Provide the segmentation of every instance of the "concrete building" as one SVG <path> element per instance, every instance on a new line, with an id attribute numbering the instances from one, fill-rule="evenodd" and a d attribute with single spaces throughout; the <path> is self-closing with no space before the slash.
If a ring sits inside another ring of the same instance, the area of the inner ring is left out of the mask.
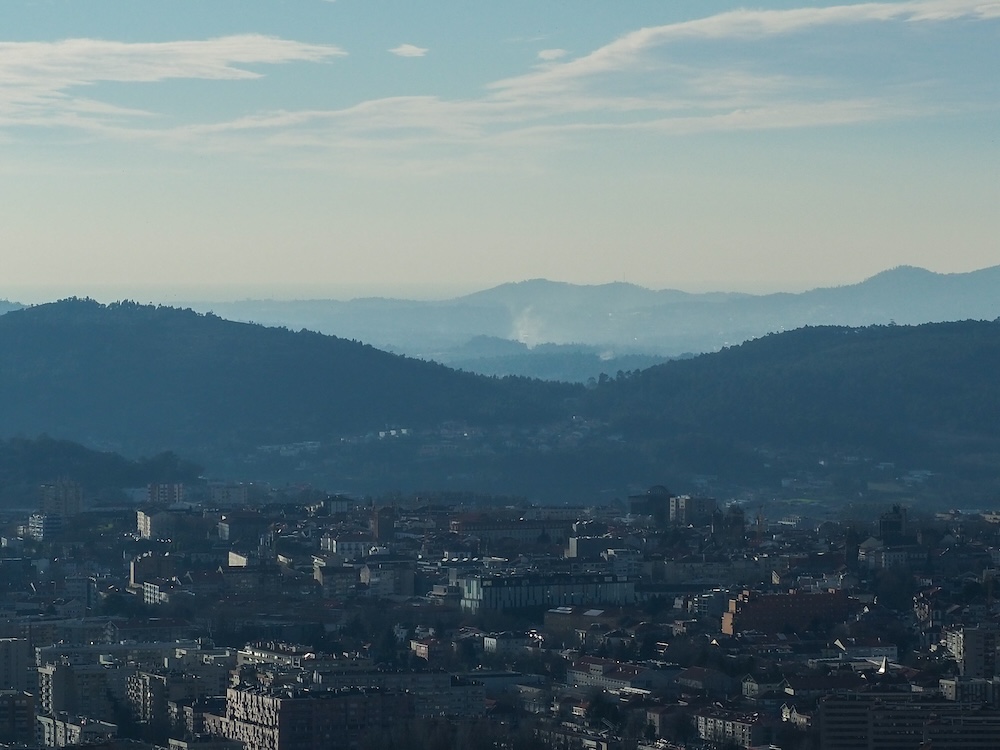
<path id="1" fill-rule="evenodd" d="M 578 559 L 588 559 L 593 560 L 600 559 L 601 555 L 611 548 L 620 548 L 624 546 L 623 538 L 609 535 L 597 536 L 580 536 L 574 535 L 569 538 L 567 547 L 564 553 L 565 558 Z"/>
<path id="2" fill-rule="evenodd" d="M 458 535 L 475 537 L 484 542 L 493 542 L 506 541 L 524 544 L 533 544 L 541 541 L 554 544 L 565 544 L 569 538 L 572 524 L 569 520 L 549 519 L 521 519 L 503 520 L 480 518 L 453 519 L 450 523 L 450 530 Z"/>
<path id="3" fill-rule="evenodd" d="M 396 509 L 392 506 L 384 506 L 373 510 L 370 523 L 373 537 L 379 543 L 389 542 L 394 539 L 395 531 L 394 527 L 397 514 Z"/>
<path id="4" fill-rule="evenodd" d="M 1000 678 L 961 677 L 939 679 L 939 687 L 942 696 L 945 700 L 976 704 L 982 704 L 996 706 L 1000 703 Z"/>
<path id="5" fill-rule="evenodd" d="M 354 592 L 359 582 L 359 570 L 352 566 L 347 566 L 337 561 L 336 557 L 327 557 L 317 555 L 313 557 L 313 577 L 320 585 L 324 599 L 344 599 Z"/>
<path id="6" fill-rule="evenodd" d="M 680 669 L 657 669 L 595 657 L 582 657 L 567 668 L 566 685 L 585 688 L 596 687 L 607 690 L 619 690 L 630 689 L 653 690 L 670 685 L 680 673 Z"/>
<path id="7" fill-rule="evenodd" d="M 644 494 L 628 496 L 628 507 L 630 514 L 641 516 L 650 516 L 658 527 L 665 527 L 671 519 L 671 500 L 674 496 L 667 488 L 659 485 L 649 488 Z"/>
<path id="8" fill-rule="evenodd" d="M 163 670 L 157 672 L 141 671 L 130 674 L 126 681 L 127 700 L 134 718 L 140 723 L 157 726 L 167 726 L 171 719 L 168 709 L 170 703 L 190 705 L 207 698 L 224 694 L 229 685 L 229 670 L 219 668 L 198 670 L 196 665 L 187 665 L 185 671 Z"/>
<path id="9" fill-rule="evenodd" d="M 536 573 L 532 574 L 496 575 L 475 575 L 456 579 L 462 593 L 461 608 L 470 613 L 539 607 L 550 608 L 564 606 L 587 605 L 625 605 L 635 603 L 635 580 L 625 576 L 599 574 Z"/>
<path id="10" fill-rule="evenodd" d="M 711 524 L 713 514 L 717 509 L 717 502 L 712 498 L 682 495 L 669 497 L 669 520 L 671 524 L 685 526 L 691 525 L 698 526 Z"/>
<path id="11" fill-rule="evenodd" d="M 963 627 L 959 636 L 960 641 L 958 662 L 961 676 L 972 678 L 993 678 L 997 673 L 997 661 L 998 633 L 997 628 L 987 625 L 976 627 Z"/>
<path id="12" fill-rule="evenodd" d="M 184 502 L 186 495 L 185 486 L 181 483 L 152 483 L 147 486 L 147 499 L 150 504 L 167 506 Z"/>
<path id="13" fill-rule="evenodd" d="M 175 528 L 176 514 L 162 509 L 149 508 L 136 510 L 136 517 L 137 531 L 142 539 L 163 539 L 171 537 Z"/>
<path id="14" fill-rule="evenodd" d="M 731 711 L 717 708 L 705 708 L 695 712 L 694 718 L 699 737 L 703 740 L 721 745 L 748 748 L 763 744 L 771 738 L 773 723 L 760 714 Z"/>
<path id="15" fill-rule="evenodd" d="M 11 690 L 20 691 L 27 690 L 34 692 L 35 685 L 33 661 L 31 657 L 28 640 L 21 638 L 0 638 L 0 690 Z"/>
<path id="16" fill-rule="evenodd" d="M 321 551 L 328 552 L 339 556 L 346 560 L 351 560 L 367 556 L 369 551 L 375 543 L 374 538 L 366 534 L 344 534 L 333 536 L 326 534 L 321 539 Z"/>
<path id="17" fill-rule="evenodd" d="M 499 633 L 494 633 L 483 636 L 483 649 L 485 653 L 500 654 L 510 654 L 524 651 L 527 647 L 538 644 L 536 640 L 531 637 L 528 633 L 504 631 Z"/>
<path id="18" fill-rule="evenodd" d="M 387 691 L 401 691 L 413 696 L 413 714 L 418 717 L 438 717 L 443 716 L 457 718 L 482 716 L 485 711 L 485 701 L 484 686 L 477 681 L 454 676 L 441 670 L 430 669 L 420 670 L 389 670 L 369 668 L 360 671 L 342 670 L 320 673 L 317 684 L 326 688 L 376 688 Z"/>
<path id="19" fill-rule="evenodd" d="M 27 536 L 36 541 L 50 541 L 59 535 L 63 529 L 64 519 L 62 516 L 50 514 L 35 513 L 30 516 L 27 528 Z"/>
<path id="20" fill-rule="evenodd" d="M 748 629 L 768 633 L 776 633 L 788 630 L 805 631 L 818 622 L 828 627 L 831 623 L 840 622 L 859 609 L 860 604 L 842 591 L 813 594 L 800 593 L 778 594 L 763 594 L 753 591 L 745 590 L 734 599 L 730 599 L 728 611 L 723 614 L 721 630 L 724 634 L 735 635 Z"/>
<path id="21" fill-rule="evenodd" d="M 925 748 L 936 750 L 983 750 L 1000 747 L 1000 712 L 983 709 L 980 705 L 938 700 L 921 700 L 910 693 L 861 693 L 828 695 L 821 700 L 819 709 L 820 745 L 824 750 L 897 750 Z"/>
<path id="22" fill-rule="evenodd" d="M 906 538 L 909 532 L 908 509 L 904 506 L 896 504 L 888 511 L 880 515 L 878 523 L 878 538 L 889 544 L 897 544 L 902 540 Z"/>
<path id="23" fill-rule="evenodd" d="M 355 747 L 362 730 L 388 727 L 413 715 L 413 699 L 408 693 L 356 688 L 324 690 L 298 689 L 273 690 L 246 687 L 227 690 L 226 714 L 221 725 L 224 737 L 242 742 L 247 750 L 335 750 Z"/>
<path id="24" fill-rule="evenodd" d="M 95 719 L 109 719 L 113 717 L 111 697 L 116 694 L 124 695 L 124 682 L 131 670 L 97 664 L 85 664 L 75 665 L 61 663 L 41 665 L 37 668 L 38 680 L 37 713 L 52 716 L 63 714 L 74 716 L 84 716 Z"/>
<path id="25" fill-rule="evenodd" d="M 53 483 L 41 485 L 39 496 L 39 512 L 44 515 L 59 516 L 66 519 L 79 515 L 82 511 L 83 503 L 83 491 L 79 483 L 65 480 L 61 480 Z"/>
<path id="26" fill-rule="evenodd" d="M 366 587 L 369 596 L 378 597 L 388 597 L 397 595 L 410 596 L 414 595 L 415 565 L 413 561 L 406 559 L 381 559 L 373 557 L 359 570 L 359 583 Z"/>
<path id="27" fill-rule="evenodd" d="M 34 699 L 32 694 L 28 692 L 15 690 L 0 690 L 0 744 L 30 744 L 35 737 L 35 720 Z"/>
<path id="28" fill-rule="evenodd" d="M 244 484 L 212 484 L 209 488 L 211 501 L 212 505 L 217 508 L 230 507 L 240 508 L 246 506 L 248 502 L 248 486 Z"/>
<path id="29" fill-rule="evenodd" d="M 60 747 L 97 744 L 117 737 L 118 728 L 115 724 L 79 716 L 73 716 L 63 713 L 53 716 L 41 715 L 36 718 L 36 742 L 43 747 Z"/>
<path id="30" fill-rule="evenodd" d="M 129 564 L 129 587 L 133 589 L 140 589 L 146 580 L 163 579 L 169 579 L 175 575 L 177 558 L 167 553 L 162 554 L 149 551 L 132 559 Z"/>

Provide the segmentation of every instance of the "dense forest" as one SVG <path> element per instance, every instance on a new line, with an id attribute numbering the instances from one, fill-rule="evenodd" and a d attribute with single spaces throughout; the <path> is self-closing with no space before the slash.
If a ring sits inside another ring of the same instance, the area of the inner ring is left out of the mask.
<path id="1" fill-rule="evenodd" d="M 809 327 L 765 337 L 715 353 L 653 367 L 604 384 L 590 399 L 596 408 L 609 416 L 643 414 L 675 426 L 695 426 L 774 438 L 813 439 L 824 434 L 833 437 L 854 435 L 859 431 L 878 434 L 927 429 L 1000 434 L 1000 396 L 996 376 L 1000 362 L 1000 322 L 967 321 L 916 326 L 874 326 L 865 328 Z"/>
<path id="2" fill-rule="evenodd" d="M 434 489 L 483 491 L 571 499 L 582 494 L 660 483 L 684 489 L 699 475 L 719 477 L 740 486 L 772 486 L 832 455 L 853 455 L 869 461 L 942 472 L 992 488 L 1000 485 L 1000 322 L 971 321 L 914 326 L 812 327 L 768 336 L 714 353 L 603 377 L 589 386 L 480 376 L 380 351 L 364 344 L 314 333 L 232 322 L 186 310 L 123 303 L 105 306 L 86 300 L 68 300 L 0 315 L 0 437 L 46 434 L 133 458 L 173 450 L 231 478 L 312 482 L 333 489 L 364 491 Z M 262 448 L 312 440 L 310 450 L 287 455 Z M 379 431 L 410 427 L 405 437 L 379 438 Z"/>
<path id="3" fill-rule="evenodd" d="M 589 394 L 588 409 L 630 439 L 695 433 L 707 436 L 781 446 L 852 446 L 903 459 L 933 460 L 933 453 L 969 445 L 990 446 L 1000 438 L 1000 322 L 968 321 L 915 326 L 809 327 L 765 337 L 715 353 L 668 363 L 606 381 Z"/>
<path id="4" fill-rule="evenodd" d="M 389 427 L 418 427 L 450 420 L 467 420 L 482 424 L 535 422 L 557 418 L 565 411 L 563 399 L 579 390 L 574 387 L 513 378 L 501 380 L 457 372 L 440 365 L 390 354 L 360 343 L 319 334 L 233 322 L 187 310 L 122 303 L 105 306 L 89 300 L 72 299 L 0 315 L 0 435 L 48 433 L 135 455 L 170 449 L 238 449 L 259 444 L 316 440 Z"/>

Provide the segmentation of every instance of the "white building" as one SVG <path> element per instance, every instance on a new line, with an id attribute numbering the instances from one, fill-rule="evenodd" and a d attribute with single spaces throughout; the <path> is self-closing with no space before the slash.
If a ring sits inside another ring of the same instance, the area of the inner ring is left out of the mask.
<path id="1" fill-rule="evenodd" d="M 94 744 L 117 737 L 118 728 L 116 724 L 65 714 L 58 714 L 54 716 L 42 715 L 36 717 L 37 742 L 44 747 L 61 747 Z"/>

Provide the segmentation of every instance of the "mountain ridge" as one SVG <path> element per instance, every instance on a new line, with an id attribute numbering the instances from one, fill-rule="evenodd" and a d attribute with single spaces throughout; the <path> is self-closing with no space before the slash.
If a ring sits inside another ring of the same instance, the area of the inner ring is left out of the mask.
<path id="1" fill-rule="evenodd" d="M 887 269 L 854 284 L 760 295 L 723 292 L 691 293 L 673 289 L 656 290 L 621 281 L 592 285 L 536 279 L 508 283 L 447 300 L 425 301 L 370 297 L 351 300 L 246 300 L 234 302 L 188 303 L 194 310 L 241 322 L 308 330 L 363 342 L 384 350 L 486 375 L 513 375 L 580 382 L 691 354 L 716 350 L 771 333 L 812 325 L 856 326 L 895 323 L 906 324 L 1000 317 L 1000 265 L 968 272 L 944 274 L 905 265 Z"/>
<path id="2" fill-rule="evenodd" d="M 495 373 L 496 358 L 505 354 L 502 344 L 493 352 L 484 352 L 482 363 L 469 359 L 462 350 L 468 341 L 479 336 L 516 341 L 534 350 L 540 343 L 599 348 L 612 354 L 672 357 L 717 349 L 770 333 L 810 325 L 867 325 L 893 322 L 912 324 L 964 319 L 993 319 L 1000 316 L 1000 266 L 960 273 L 944 274 L 902 265 L 850 285 L 759 295 L 731 292 L 691 293 L 673 289 L 654 290 L 621 281 L 589 286 L 539 279 L 508 283 L 451 299 L 427 302 L 371 298 L 348 301 L 246 301 L 235 303 L 193 303 L 194 307 L 234 319 L 313 330 L 358 339 L 384 349 L 477 371 Z M 521 371 L 534 376 L 552 370 L 552 354 L 530 351 L 539 367 Z M 605 369 L 600 361 L 591 359 L 589 377 L 621 369 L 613 363 Z M 581 381 L 587 379 L 564 370 L 564 377 Z"/>
<path id="3" fill-rule="evenodd" d="M 964 322 L 858 327 L 813 326 L 767 336 L 702 355 L 600 379 L 590 387 L 517 378 L 487 378 L 313 332 L 268 328 L 175 308 L 71 300 L 0 315 L 0 438 L 43 433 L 132 457 L 173 450 L 229 477 L 304 482 L 362 492 L 437 488 L 534 495 L 560 502 L 616 487 L 657 484 L 695 489 L 696 475 L 718 476 L 722 488 L 780 486 L 781 477 L 815 474 L 820 457 L 854 454 L 874 463 L 893 462 L 979 483 L 975 492 L 1000 491 L 1000 322 Z"/>

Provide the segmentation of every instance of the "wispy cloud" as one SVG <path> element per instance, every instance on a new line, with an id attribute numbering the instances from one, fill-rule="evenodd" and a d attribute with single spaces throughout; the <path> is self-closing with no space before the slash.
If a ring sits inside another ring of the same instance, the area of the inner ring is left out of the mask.
<path id="1" fill-rule="evenodd" d="M 0 124 L 14 124 L 94 126 L 109 116 L 133 116 L 145 113 L 70 95 L 70 91 L 102 82 L 156 82 L 174 79 L 241 80 L 258 78 L 262 74 L 242 66 L 257 64 L 274 64 L 307 61 L 318 62 L 347 54 L 341 48 L 330 45 L 317 45 L 258 35 L 238 35 L 200 41 L 179 41 L 155 43 L 128 43 L 95 39 L 72 39 L 55 42 L 0 42 Z"/>
<path id="2" fill-rule="evenodd" d="M 538 52 L 537 56 L 540 60 L 547 61 L 552 61 L 560 59 L 564 57 L 568 54 L 567 50 L 555 48 L 557 49 L 545 49 Z"/>
<path id="3" fill-rule="evenodd" d="M 265 154 L 325 154 L 332 159 L 400 164 L 433 163 L 436 170 L 449 160 L 460 168 L 506 165 L 513 150 L 570 143 L 588 134 L 621 131 L 667 134 L 841 125 L 892 118 L 910 118 L 941 111 L 931 84 L 925 91 L 863 80 L 845 70 L 775 62 L 771 52 L 775 39 L 818 29 L 850 34 L 861 24 L 891 24 L 903 29 L 958 20 L 993 21 L 1000 18 L 1000 3 L 971 0 L 914 0 L 778 10 L 737 10 L 690 21 L 638 29 L 572 60 L 563 49 L 541 50 L 538 65 L 525 73 L 486 84 L 479 96 L 456 100 L 430 94 L 367 100 L 345 108 L 258 112 L 227 121 L 157 128 L 142 113 L 75 97 L 81 86 L 102 81 L 157 81 L 175 78 L 246 80 L 261 75 L 247 66 L 254 63 L 321 62 L 345 53 L 340 48 L 265 37 L 241 36 L 198 42 L 140 44 L 79 40 L 48 44 L 0 44 L 0 126 L 12 122 L 96 129 L 111 137 L 142 138 L 171 146 Z M 688 40 L 718 46 L 718 55 L 685 57 L 680 46 Z M 422 57 L 428 50 L 407 43 L 388 51 L 403 57 Z M 739 59 L 725 53 L 736 46 L 742 51 Z M 303 163 L 314 165 L 328 162 L 304 157 Z"/>
<path id="4" fill-rule="evenodd" d="M 640 29 L 625 35 L 587 55 L 568 62 L 523 75 L 495 82 L 491 87 L 496 90 L 543 92 L 562 88 L 569 82 L 611 72 L 627 71 L 639 65 L 649 51 L 675 42 L 692 39 L 713 40 L 753 40 L 805 31 L 811 28 L 894 21 L 915 22 L 943 21 L 969 18 L 982 20 L 1000 18 L 1000 3 L 977 0 L 915 0 L 901 3 L 882 2 L 779 10 L 735 10 L 696 20 Z"/>
<path id="5" fill-rule="evenodd" d="M 424 57 L 428 51 L 428 48 L 423 48 L 410 44 L 402 44 L 389 50 L 388 51 L 395 55 L 402 57 Z"/>

